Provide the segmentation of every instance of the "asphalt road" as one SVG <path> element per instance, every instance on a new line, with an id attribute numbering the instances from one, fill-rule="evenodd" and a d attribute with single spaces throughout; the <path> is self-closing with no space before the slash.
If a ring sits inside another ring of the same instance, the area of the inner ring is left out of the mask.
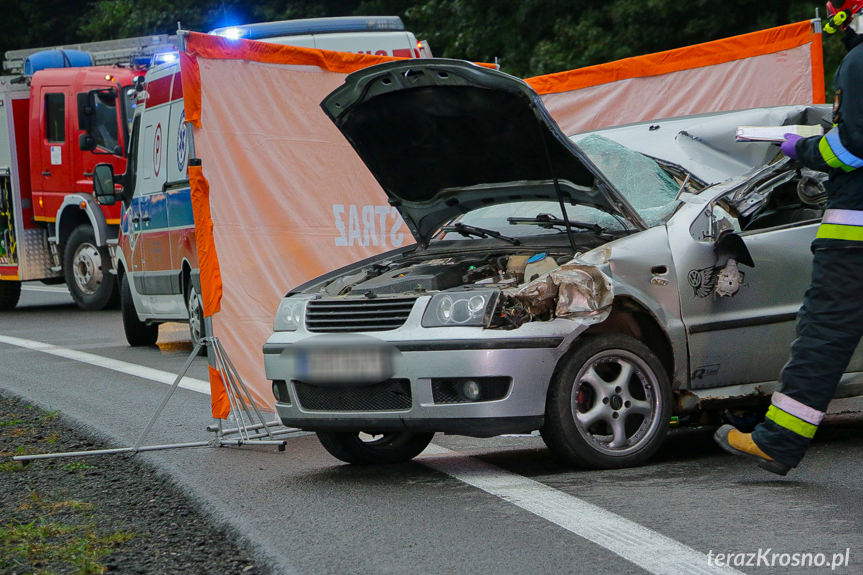
<path id="1" fill-rule="evenodd" d="M 279 574 L 504 573 L 520 574 L 723 573 L 780 574 L 863 573 L 863 518 L 860 511 L 863 444 L 863 402 L 856 398 L 833 404 L 842 415 L 830 416 L 802 466 L 783 479 L 723 453 L 710 439 L 710 430 L 676 432 L 655 459 L 640 468 L 611 471 L 573 471 L 556 464 L 538 437 L 503 437 L 485 440 L 437 435 L 430 449 L 414 462 L 395 466 L 351 467 L 331 458 L 311 435 L 292 437 L 284 453 L 268 447 L 202 448 L 152 452 L 137 455 L 168 472 L 220 521 L 229 522 Z M 79 361 L 68 349 L 176 374 L 191 351 L 184 324 L 169 324 L 162 327 L 158 348 L 133 349 L 125 345 L 119 311 L 83 312 L 59 289 L 35 284 L 26 286 L 17 310 L 0 315 L 0 387 L 88 425 L 95 433 L 120 446 L 134 444 L 169 387 L 163 383 Z M 209 396 L 179 388 L 144 444 L 208 440 Z M 794 553 L 823 553 L 827 566 L 794 568 L 794 561 L 821 561 Z M 206 360 L 194 362 L 188 376 L 206 380 Z M 733 569 L 715 567 L 718 553 L 732 552 Z"/>

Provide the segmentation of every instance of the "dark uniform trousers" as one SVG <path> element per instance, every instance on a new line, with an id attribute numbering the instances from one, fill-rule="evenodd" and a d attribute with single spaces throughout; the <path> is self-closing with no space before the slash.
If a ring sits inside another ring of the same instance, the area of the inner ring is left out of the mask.
<path id="1" fill-rule="evenodd" d="M 836 97 L 832 129 L 823 137 L 806 138 L 797 142 L 795 148 L 802 165 L 829 173 L 827 209 L 812 247 L 814 256 L 811 283 L 798 316 L 797 339 L 792 343 L 791 358 L 780 374 L 780 391 L 774 393 L 765 421 L 754 429 L 752 439 L 762 450 L 779 462 L 792 467 L 799 463 L 819 425 L 858 343 L 863 335 L 863 37 L 849 31 L 844 40 L 848 52 L 837 70 L 833 85 Z"/>
<path id="2" fill-rule="evenodd" d="M 858 343 L 863 335 L 863 244 L 849 241 L 816 239 L 812 246 L 814 255 L 811 282 L 798 315 L 797 336 L 791 347 L 791 358 L 780 375 L 781 392 L 775 396 L 768 418 L 753 432 L 753 439 L 758 446 L 777 461 L 793 467 L 802 459 Z"/>

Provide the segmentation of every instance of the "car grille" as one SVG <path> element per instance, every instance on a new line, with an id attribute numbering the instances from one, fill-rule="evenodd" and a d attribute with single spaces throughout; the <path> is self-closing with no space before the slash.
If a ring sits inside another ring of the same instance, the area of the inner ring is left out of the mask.
<path id="1" fill-rule="evenodd" d="M 305 319 L 307 329 L 312 332 L 352 332 L 383 331 L 395 329 L 403 325 L 411 313 L 416 297 L 402 298 L 344 299 L 326 299 L 310 301 L 307 305 Z"/>
<path id="2" fill-rule="evenodd" d="M 293 381 L 297 394 L 298 401 L 303 408 L 309 410 L 332 411 L 397 411 L 410 410 L 412 403 L 410 381 L 406 379 L 391 379 L 380 383 L 368 386 L 334 387 L 325 387 L 315 386 L 299 381 Z"/>

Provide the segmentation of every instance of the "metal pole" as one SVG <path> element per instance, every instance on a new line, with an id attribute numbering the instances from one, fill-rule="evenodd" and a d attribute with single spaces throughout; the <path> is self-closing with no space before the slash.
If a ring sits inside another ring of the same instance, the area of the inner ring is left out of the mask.
<path id="1" fill-rule="evenodd" d="M 265 419 L 259 410 L 256 404 L 252 398 L 245 384 L 231 361 L 230 357 L 225 354 L 224 356 L 227 361 L 229 367 L 236 376 L 256 414 L 260 423 L 265 423 Z M 269 436 L 270 432 L 265 424 L 264 429 Z M 219 342 L 219 347 L 222 347 Z"/>
<path id="2" fill-rule="evenodd" d="M 194 360 L 197 356 L 201 348 L 201 344 L 199 341 L 195 346 L 185 363 L 181 371 L 177 376 L 171 388 L 164 398 L 161 404 L 151 418 L 145 430 L 140 436 L 135 444 L 134 449 L 137 450 L 140 446 L 144 438 L 148 433 L 182 380 Z"/>
<path id="3" fill-rule="evenodd" d="M 184 443 L 129 447 L 83 451 L 43 454 L 14 456 L 12 459 L 16 461 L 28 462 L 32 460 L 59 458 L 79 457 L 83 456 L 141 452 L 192 447 L 201 447 L 211 445 L 210 441 Z"/>
<path id="4" fill-rule="evenodd" d="M 237 422 L 238 428 L 240 428 L 240 435 L 245 438 L 243 414 L 239 404 L 227 373 L 227 369 L 216 338 L 209 338 L 210 344 L 210 348 L 213 352 L 213 360 L 215 364 L 215 368 L 219 371 L 228 399 Z"/>
<path id="5" fill-rule="evenodd" d="M 219 432 L 225 434 L 235 433 L 239 430 L 236 428 L 230 428 L 224 429 L 221 425 L 221 421 L 220 419 L 218 425 L 211 425 L 207 427 L 207 431 L 214 432 Z M 266 426 L 282 426 L 281 422 L 277 420 L 276 420 L 262 424 L 258 424 L 250 425 L 245 428 L 250 431 L 260 429 Z"/>
<path id="6" fill-rule="evenodd" d="M 12 460 L 21 462 L 25 465 L 34 460 L 129 453 L 185 448 L 211 446 L 234 445 L 240 446 L 250 443 L 278 446 L 279 451 L 285 451 L 286 441 L 275 439 L 275 435 L 290 433 L 302 433 L 299 429 L 287 428 L 274 434 L 269 431 L 269 425 L 279 425 L 280 422 L 267 423 L 251 397 L 250 393 L 216 337 L 203 337 L 194 348 L 171 387 L 133 447 L 114 448 L 84 451 L 12 456 Z M 182 443 L 142 446 L 142 442 L 153 426 L 204 345 L 214 353 L 208 355 L 208 364 L 218 371 L 223 379 L 230 404 L 237 418 L 238 425 L 236 429 L 222 430 L 222 420 L 218 420 L 216 426 L 208 426 L 207 431 L 217 431 L 217 436 L 214 440 Z M 244 411 L 251 425 L 251 414 L 240 392 L 240 386 L 248 398 L 261 423 L 247 426 L 243 416 Z M 224 439 L 224 433 L 241 432 L 241 439 Z M 205 318 L 205 334 L 212 333 L 211 318 Z M 263 429 L 265 433 L 248 434 L 252 430 L 257 431 Z"/>

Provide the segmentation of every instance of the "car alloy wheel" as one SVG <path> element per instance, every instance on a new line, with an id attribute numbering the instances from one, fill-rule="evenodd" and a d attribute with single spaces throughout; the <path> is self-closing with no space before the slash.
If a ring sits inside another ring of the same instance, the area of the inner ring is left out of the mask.
<path id="1" fill-rule="evenodd" d="M 633 338 L 618 334 L 603 334 L 586 338 L 569 356 L 550 387 L 547 403 L 546 423 L 542 432 L 544 440 L 554 452 L 568 463 L 599 468 L 625 467 L 639 464 L 655 453 L 666 435 L 671 411 L 671 394 L 667 376 L 659 360 L 644 344 Z"/>
<path id="2" fill-rule="evenodd" d="M 641 358 L 625 350 L 607 350 L 597 354 L 582 367 L 575 379 L 571 394 L 571 408 L 577 429 L 598 451 L 612 455 L 625 455 L 638 449 L 643 439 L 650 436 L 660 424 L 658 416 L 660 411 L 659 399 L 656 393 L 658 385 L 657 378 Z"/>

